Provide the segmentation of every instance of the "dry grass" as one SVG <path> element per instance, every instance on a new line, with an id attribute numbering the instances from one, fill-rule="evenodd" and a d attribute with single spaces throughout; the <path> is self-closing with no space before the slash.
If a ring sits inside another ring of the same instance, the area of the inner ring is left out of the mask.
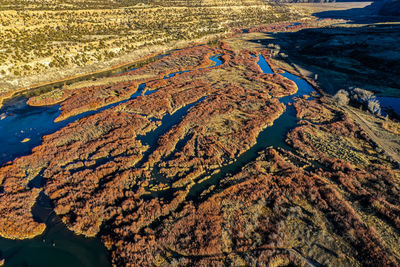
<path id="1" fill-rule="evenodd" d="M 400 123 L 397 123 L 389 120 L 381 123 L 382 127 L 388 131 L 397 135 L 400 135 Z"/>
<path id="2" fill-rule="evenodd" d="M 247 1 L 203 1 L 199 3 L 195 1 L 152 1 L 145 5 L 138 2 L 100 0 L 88 2 L 82 1 L 52 1 L 51 6 L 48 1 L 23 1 L 2 0 L 0 14 L 0 73 L 3 78 L 0 84 L 0 93 L 17 88 L 76 74 L 81 71 L 88 72 L 105 68 L 129 60 L 136 59 L 155 52 L 160 52 L 181 46 L 194 41 L 203 41 L 209 37 L 227 34 L 235 28 L 247 27 L 260 24 L 298 18 L 302 16 L 294 9 L 278 5 L 267 4 L 261 0 Z"/>

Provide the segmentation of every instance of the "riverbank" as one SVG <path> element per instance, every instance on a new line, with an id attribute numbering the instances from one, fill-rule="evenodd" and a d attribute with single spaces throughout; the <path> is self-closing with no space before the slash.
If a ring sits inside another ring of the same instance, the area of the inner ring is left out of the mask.
<path id="1" fill-rule="evenodd" d="M 122 57 L 107 63 L 97 64 L 96 70 L 88 71 L 94 67 L 85 67 L 67 71 L 67 73 L 57 71 L 53 74 L 50 73 L 48 77 L 41 75 L 44 81 L 39 83 L 33 82 L 34 83 L 26 87 L 15 87 L 8 85 L 8 91 L 4 92 L 0 92 L 0 109 L 4 102 L 20 95 L 24 95 L 28 97 L 39 95 L 64 86 L 74 84 L 83 81 L 93 81 L 99 78 L 102 78 L 117 74 L 131 69 L 139 67 L 154 61 L 173 51 L 188 47 L 195 46 L 208 41 L 223 37 L 219 35 L 214 36 L 208 36 L 208 38 L 199 40 L 195 40 L 185 43 L 179 44 L 173 47 L 169 47 L 169 50 L 164 50 L 168 47 L 157 48 L 154 52 L 144 56 L 141 55 L 137 56 L 138 52 L 136 52 L 132 55 L 125 55 Z M 60 79 L 51 79 L 48 82 L 49 77 L 53 77 L 58 75 Z M 36 80 L 36 78 L 26 78 L 29 80 Z M 150 51 L 153 49 L 146 49 L 146 51 Z M 22 83 L 32 83 L 28 81 Z M 111 68 L 107 66 L 112 65 Z"/>
<path id="2" fill-rule="evenodd" d="M 12 137 L 26 125 L 22 117 L 27 116 L 33 128 L 46 126 L 61 114 L 58 106 L 45 106 L 62 98 L 63 111 L 81 114 L 60 122 L 66 124 L 38 137 L 39 142 L 30 153 L 21 155 L 0 168 L 0 235 L 22 239 L 26 234 L 37 235 L 36 228 L 46 226 L 46 239 L 53 239 L 59 231 L 28 207 L 45 196 L 51 204 L 48 209 L 73 242 L 61 247 L 65 252 L 57 254 L 57 245 L 67 238 L 61 237 L 53 246 L 39 237 L 23 241 L 0 240 L 0 255 L 8 262 L 41 262 L 28 248 L 33 243 L 41 253 L 61 256 L 45 260 L 75 265 L 84 262 L 89 266 L 109 266 L 106 249 L 113 265 L 157 265 L 207 266 L 214 265 L 271 265 L 303 266 L 308 264 L 334 266 L 368 266 L 395 265 L 400 257 L 399 238 L 400 194 L 398 165 L 391 159 L 349 113 L 336 105 L 329 96 L 318 95 L 293 63 L 273 60 L 274 56 L 291 59 L 267 43 L 283 33 L 289 35 L 338 22 L 333 20 L 311 20 L 300 23 L 295 21 L 265 25 L 244 30 L 215 44 L 187 48 L 116 76 L 112 83 L 72 88 L 72 93 L 48 95 L 30 99 L 42 107 L 28 107 L 23 99 L 20 111 L 17 104 L 7 106 L 10 115 L 0 121 L 5 130 L 15 127 Z M 393 134 L 393 142 L 400 142 L 396 126 L 372 119 L 370 126 L 379 123 Z M 95 259 L 76 252 L 85 243 L 102 258 Z M 29 117 L 36 111 L 45 123 Z M 12 250 L 19 244 L 24 248 L 17 253 Z M 81 113 L 81 106 L 92 111 Z M 365 112 L 366 118 L 375 118 Z M 32 145 L 31 141 L 19 146 Z"/>
<path id="3" fill-rule="evenodd" d="M 51 82 L 64 80 L 70 77 L 88 75 L 155 54 L 161 54 L 174 49 L 182 48 L 195 43 L 204 43 L 228 35 L 236 29 L 253 25 L 297 19 L 306 16 L 294 8 L 281 5 L 266 3 L 260 0 L 253 0 L 231 5 L 230 1 L 213 1 L 206 4 L 194 2 L 185 6 L 178 1 L 149 1 L 144 4 L 133 2 L 114 2 L 107 0 L 100 0 L 89 6 L 83 1 L 79 0 L 69 5 L 58 2 L 49 7 L 39 2 L 32 3 L 21 9 L 19 2 L 5 0 L 8 4 L 0 8 L 0 34 L 3 41 L 0 45 L 0 94 L 9 97 L 8 92 Z M 145 22 L 141 17 L 146 17 Z"/>
<path id="4" fill-rule="evenodd" d="M 366 24 L 355 24 L 350 21 L 344 21 L 327 28 L 306 29 L 296 32 L 288 33 L 282 32 L 271 35 L 259 36 L 260 43 L 271 48 L 274 56 L 271 61 L 276 65 L 294 72 L 308 79 L 323 95 L 334 95 L 339 89 L 351 87 L 359 87 L 370 90 L 376 94 L 383 114 L 390 114 L 392 119 L 398 120 L 399 114 L 395 113 L 400 103 L 400 70 L 396 62 L 400 59 L 400 51 L 396 45 L 400 40 L 400 31 L 399 24 L 394 22 L 380 23 L 369 23 L 382 18 L 373 16 L 369 21 L 367 15 L 371 16 L 369 6 L 366 11 L 362 9 L 351 11 L 360 16 Z M 371 114 L 366 116 L 366 112 L 349 106 L 344 108 L 349 116 L 359 125 L 386 155 L 399 163 L 400 146 L 395 135 L 383 127 L 384 120 Z M 257 40 L 256 34 L 253 38 Z M 353 18 L 357 21 L 357 17 Z"/>
<path id="5" fill-rule="evenodd" d="M 148 45 L 144 48 L 138 48 L 133 51 L 119 56 L 115 56 L 111 59 L 84 64 L 78 67 L 74 66 L 69 66 L 66 68 L 51 68 L 47 67 L 45 72 L 41 72 L 40 74 L 31 76 L 27 75 L 13 78 L 3 74 L 4 78 L 0 87 L 0 107 L 5 100 L 21 94 L 26 94 L 33 89 L 33 92 L 28 93 L 32 95 L 58 87 L 78 81 L 83 80 L 91 80 L 94 78 L 103 77 L 119 71 L 123 71 L 131 65 L 135 65 L 139 61 L 145 61 L 157 55 L 163 54 L 175 49 L 180 49 L 200 43 L 206 43 L 229 36 L 235 32 L 238 28 L 246 28 L 255 24 L 265 23 L 267 21 L 255 21 L 246 25 L 238 25 L 220 33 L 211 33 L 199 38 L 190 38 L 186 40 L 179 40 L 161 45 Z M 272 13 L 276 10 L 276 18 L 269 18 L 271 22 L 276 21 L 289 21 L 295 19 L 305 19 L 310 18 L 312 13 L 318 11 L 329 10 L 333 8 L 338 9 L 344 9 L 345 7 L 360 6 L 360 4 L 348 4 L 346 5 L 337 5 L 340 7 L 326 4 L 322 5 L 316 4 L 314 5 L 296 4 L 272 7 L 267 11 Z M 290 14 L 281 15 L 280 13 L 282 8 L 288 8 Z M 6 15 L 5 20 L 11 15 Z M 247 8 L 253 8 L 252 5 Z M 131 44 L 131 41 L 126 42 Z"/>

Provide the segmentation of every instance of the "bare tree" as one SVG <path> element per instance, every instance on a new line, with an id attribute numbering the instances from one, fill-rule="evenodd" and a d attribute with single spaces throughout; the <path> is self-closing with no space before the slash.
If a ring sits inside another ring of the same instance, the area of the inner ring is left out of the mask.
<path id="1" fill-rule="evenodd" d="M 360 88 L 358 88 L 352 87 L 348 89 L 350 93 L 350 99 L 354 101 L 359 103 L 366 107 L 370 112 L 374 114 L 379 115 L 381 114 L 381 110 L 379 101 L 376 97 L 373 92 Z"/>
<path id="2" fill-rule="evenodd" d="M 380 103 L 379 103 L 378 99 L 375 98 L 377 97 L 373 97 L 368 100 L 368 110 L 372 113 L 378 115 L 382 114 L 381 113 Z"/>

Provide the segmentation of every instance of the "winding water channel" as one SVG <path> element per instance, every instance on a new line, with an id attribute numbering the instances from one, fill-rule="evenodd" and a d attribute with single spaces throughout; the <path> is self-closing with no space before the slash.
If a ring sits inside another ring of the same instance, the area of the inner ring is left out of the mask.
<path id="1" fill-rule="evenodd" d="M 141 95 L 149 95 L 155 92 L 151 90 L 145 91 L 146 84 L 141 84 L 136 92 L 127 99 L 108 105 L 99 109 L 85 112 L 59 122 L 53 122 L 61 114 L 60 105 L 36 107 L 30 106 L 26 103 L 28 99 L 23 96 L 18 97 L 6 102 L 0 110 L 0 140 L 2 140 L 2 144 L 0 147 L 0 166 L 9 161 L 21 156 L 29 154 L 33 148 L 41 144 L 41 140 L 43 136 L 53 133 L 71 123 L 80 119 L 116 106 L 120 104 L 136 98 Z M 214 55 L 209 58 L 216 64 L 210 67 L 215 67 L 221 65 L 220 55 Z M 188 71 L 182 72 L 174 72 L 164 77 L 164 79 L 168 79 L 180 74 Z M 21 141 L 28 137 L 30 140 L 24 143 Z"/>
<path id="2" fill-rule="evenodd" d="M 303 79 L 285 71 L 284 73 L 280 74 L 296 83 L 298 90 L 295 94 L 279 98 L 279 101 L 286 105 L 286 109 L 280 117 L 274 121 L 273 125 L 264 129 L 257 138 L 256 144 L 237 158 L 233 163 L 225 166 L 220 169 L 219 172 L 213 175 L 208 179 L 192 187 L 187 198 L 194 201 L 198 200 L 201 193 L 213 185 L 218 185 L 220 180 L 229 175 L 233 175 L 239 172 L 246 164 L 255 160 L 259 155 L 258 153 L 269 146 L 278 147 L 288 150 L 292 150 L 285 141 L 287 133 L 297 125 L 298 121 L 295 109 L 292 105 L 288 105 L 294 97 L 300 97 L 304 95 L 309 95 L 315 91 L 311 85 Z M 268 74 L 272 74 L 274 73 L 262 55 L 259 55 L 259 59 L 258 64 L 264 73 Z"/>
<path id="3" fill-rule="evenodd" d="M 86 238 L 75 234 L 67 229 L 54 212 L 50 200 L 42 193 L 32 211 L 36 221 L 46 223 L 47 227 L 44 234 L 29 240 L 11 240 L 0 238 L 0 259 L 5 259 L 6 266 L 57 266 L 61 267 L 80 266 L 106 267 L 111 265 L 108 257 L 108 253 L 104 246 L 98 238 Z M 3 141 L 0 147 L 0 166 L 13 159 L 30 153 L 33 148 L 41 144 L 42 136 L 53 133 L 71 123 L 82 118 L 116 106 L 120 104 L 136 98 L 141 95 L 149 95 L 157 91 L 151 90 L 145 91 L 146 84 L 141 84 L 136 92 L 127 99 L 106 106 L 99 109 L 82 113 L 60 122 L 53 122 L 60 114 L 60 105 L 37 107 L 30 106 L 26 103 L 28 99 L 22 96 L 5 103 L 0 111 L 0 137 Z M 168 114 L 161 120 L 162 125 L 148 135 L 142 137 L 144 143 L 154 146 L 159 137 L 179 121 L 191 107 L 205 98 L 201 99 L 180 109 L 173 114 Z M 216 64 L 206 68 L 213 68 L 222 64 L 221 55 L 214 55 L 209 58 Z M 30 187 L 40 187 L 44 185 L 42 179 L 35 179 L 30 183 Z M 184 72 L 174 72 L 163 78 L 168 79 Z M 29 142 L 20 142 L 26 138 L 30 138 Z"/>
<path id="4" fill-rule="evenodd" d="M 54 212 L 50 202 L 43 193 L 39 198 L 32 212 L 37 221 L 46 223 L 47 229 L 43 235 L 29 240 L 8 240 L 0 238 L 0 258 L 6 259 L 6 266 L 97 266 L 95 267 L 111 266 L 106 249 L 99 239 L 77 236 L 67 229 Z M 0 111 L 5 116 L 0 121 L 0 137 L 3 141 L 0 150 L 0 165 L 13 159 L 30 153 L 33 147 L 40 145 L 43 136 L 54 132 L 79 119 L 113 107 L 142 95 L 148 95 L 156 91 L 145 91 L 146 84 L 141 84 L 136 92 L 128 99 L 115 103 L 94 111 L 89 111 L 70 118 L 61 122 L 55 123 L 54 119 L 60 115 L 59 105 L 39 107 L 32 107 L 26 104 L 27 97 L 19 97 L 6 103 Z M 281 75 L 295 82 L 299 88 L 296 94 L 278 99 L 286 105 L 286 110 L 274 123 L 274 125 L 263 130 L 258 137 L 255 145 L 236 159 L 233 163 L 222 168 L 219 173 L 207 180 L 194 186 L 189 193 L 188 198 L 195 200 L 203 190 L 218 183 L 225 175 L 233 174 L 257 157 L 259 151 L 269 146 L 281 147 L 289 149 L 285 141 L 286 133 L 297 125 L 295 109 L 287 104 L 296 96 L 308 95 L 314 91 L 310 84 L 295 75 L 286 72 Z M 164 116 L 160 128 L 141 138 L 143 142 L 153 147 L 160 136 L 180 121 L 190 108 L 205 98 L 202 98 L 194 103 L 187 105 L 174 113 Z M 263 72 L 269 74 L 274 73 L 261 54 L 258 63 Z M 220 55 L 215 55 L 209 58 L 216 63 L 213 67 L 221 65 Z M 164 76 L 165 80 L 183 72 L 177 72 Z M 20 142 L 25 138 L 30 138 L 29 142 L 24 143 Z"/>

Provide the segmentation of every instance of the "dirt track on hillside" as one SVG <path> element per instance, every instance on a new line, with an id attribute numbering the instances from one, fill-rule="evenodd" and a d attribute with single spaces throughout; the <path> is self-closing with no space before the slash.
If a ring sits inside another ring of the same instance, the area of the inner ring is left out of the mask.
<path id="1" fill-rule="evenodd" d="M 384 151 L 385 154 L 389 156 L 400 165 L 400 136 L 390 133 L 384 129 L 380 126 L 378 120 L 382 119 L 374 118 L 372 115 L 362 114 L 362 112 L 355 111 L 353 108 L 345 108 L 348 114 L 365 132 L 376 144 L 380 148 Z"/>

